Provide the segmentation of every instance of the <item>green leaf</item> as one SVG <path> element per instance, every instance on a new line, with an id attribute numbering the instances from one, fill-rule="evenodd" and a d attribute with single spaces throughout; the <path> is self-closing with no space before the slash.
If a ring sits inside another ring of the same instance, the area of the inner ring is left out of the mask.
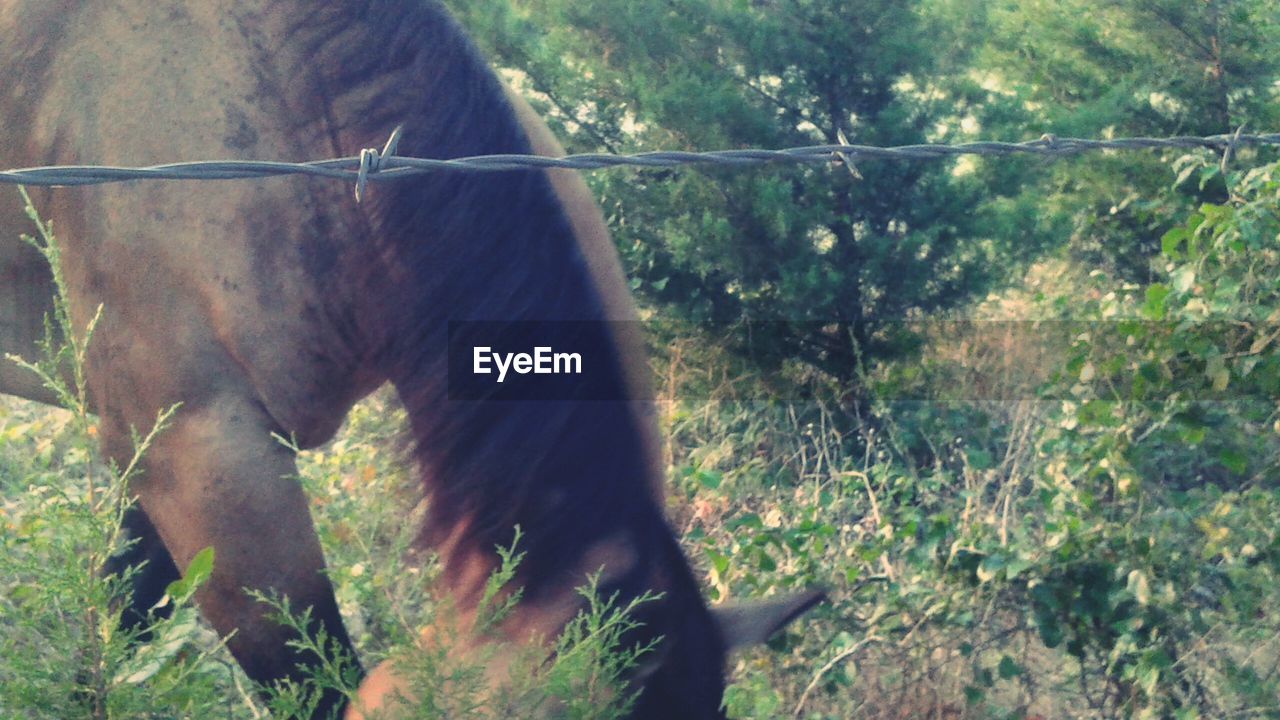
<path id="1" fill-rule="evenodd" d="M 188 578 L 193 584 L 198 585 L 203 582 L 210 576 L 213 566 L 215 555 L 214 548 L 210 546 L 203 549 L 197 553 L 189 564 L 184 574 L 184 578 Z"/>
<path id="2" fill-rule="evenodd" d="M 757 553 L 756 564 L 759 569 L 764 572 L 774 572 L 777 568 L 776 563 L 768 553 L 762 550 Z"/>
<path id="3" fill-rule="evenodd" d="M 1062 629 L 1057 622 L 1057 618 L 1045 618 L 1037 623 L 1036 628 L 1041 636 L 1041 641 L 1045 647 L 1052 649 L 1062 644 Z"/>
<path id="4" fill-rule="evenodd" d="M 988 582 L 996 578 L 1000 571 L 1005 565 L 1005 559 L 1002 555 L 994 554 L 983 559 L 977 570 L 977 576 L 980 582 Z"/>
<path id="5" fill-rule="evenodd" d="M 695 477 L 701 486 L 707 489 L 718 489 L 721 485 L 723 476 L 720 472 L 712 470 L 699 470 L 695 473 Z"/>
<path id="6" fill-rule="evenodd" d="M 1019 557 L 1011 557 L 1008 561 L 1005 567 L 1005 577 L 1009 580 L 1013 579 L 1033 565 L 1030 561 Z"/>
<path id="7" fill-rule="evenodd" d="M 982 448 L 971 447 L 966 449 L 966 458 L 969 464 L 973 469 L 980 470 L 984 470 L 989 469 L 994 466 L 994 459 L 991 453 Z"/>
<path id="8" fill-rule="evenodd" d="M 1220 451 L 1217 457 L 1222 466 L 1233 473 L 1238 475 L 1242 475 L 1246 472 L 1248 464 L 1246 455 L 1235 448 L 1227 448 Z"/>
<path id="9" fill-rule="evenodd" d="M 1171 290 L 1165 285 L 1157 283 L 1147 287 L 1145 293 L 1145 302 L 1142 309 L 1143 316 L 1153 320 L 1162 318 L 1165 313 L 1165 301 Z"/>
<path id="10" fill-rule="evenodd" d="M 162 598 L 157 607 L 167 603 L 169 599 L 179 602 L 187 600 L 210 576 L 213 566 L 215 553 L 213 547 L 206 547 L 193 557 L 182 577 L 168 585 L 166 589 L 166 597 Z"/>
<path id="11" fill-rule="evenodd" d="M 708 548 L 706 551 L 707 557 L 711 561 L 713 569 L 722 577 L 727 571 L 730 564 L 730 557 Z"/>
<path id="12" fill-rule="evenodd" d="M 1163 235 L 1161 239 L 1161 245 L 1162 253 L 1172 257 L 1176 257 L 1178 253 L 1178 249 L 1182 242 L 1185 241 L 1189 234 L 1185 227 L 1177 227 L 1170 230 Z"/>
<path id="13" fill-rule="evenodd" d="M 1019 675 L 1023 672 L 1021 668 L 1010 656 L 1005 655 L 1000 660 L 997 671 L 1000 678 L 1006 680 Z"/>

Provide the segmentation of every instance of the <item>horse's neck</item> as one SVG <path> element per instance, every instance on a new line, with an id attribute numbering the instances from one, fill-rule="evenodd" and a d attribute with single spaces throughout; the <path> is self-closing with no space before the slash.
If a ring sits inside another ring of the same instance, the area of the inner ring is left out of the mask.
<path id="1" fill-rule="evenodd" d="M 653 422 L 641 402 L 462 403 L 449 399 L 445 345 L 449 321 L 587 321 L 606 345 L 598 381 L 618 397 L 643 398 L 644 356 L 624 282 L 603 221 L 580 179 L 570 173 L 529 172 L 434 174 L 371 185 L 362 208 L 383 262 L 355 282 L 376 298 L 363 318 L 365 334 L 383 341 L 382 365 L 401 393 L 410 416 L 415 451 L 431 501 L 429 539 L 465 568 L 476 564 L 465 559 L 473 551 L 491 560 L 495 544 L 508 544 L 516 524 L 525 535 L 523 576 L 534 585 L 563 573 L 577 574 L 577 563 L 622 528 L 661 519 Z M 399 123 L 404 127 L 399 153 L 424 158 L 498 153 L 561 153 L 548 131 L 523 102 L 513 101 L 456 26 L 432 3 L 402 5 L 394 18 L 381 10 L 362 13 L 358 22 L 326 27 L 336 19 L 323 10 L 308 31 L 327 52 L 311 68 L 329 103 L 322 114 L 331 126 L 372 139 Z M 376 104 L 356 103 L 373 87 Z M 349 46 L 336 38 L 367 39 Z"/>

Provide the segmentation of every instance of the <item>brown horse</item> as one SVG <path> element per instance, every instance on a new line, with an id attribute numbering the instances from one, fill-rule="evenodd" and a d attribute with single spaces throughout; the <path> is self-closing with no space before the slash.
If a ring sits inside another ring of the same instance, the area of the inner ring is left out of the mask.
<path id="1" fill-rule="evenodd" d="M 148 427 L 158 410 L 182 402 L 176 421 L 159 438 L 134 486 L 140 510 L 128 519 L 138 543 L 125 563 L 149 559 L 135 586 L 135 605 L 144 609 L 200 548 L 214 546 L 218 562 L 198 598 L 203 614 L 221 634 L 250 678 L 265 682 L 299 673 L 284 630 L 267 619 L 244 588 L 274 590 L 311 609 L 320 626 L 349 645 L 336 606 L 290 452 L 270 434 L 293 435 L 304 449 L 328 441 L 353 403 L 385 381 L 393 384 L 408 410 L 412 448 L 431 505 L 423 537 L 445 560 L 448 595 L 464 612 L 516 525 L 526 532 L 518 578 L 525 595 L 503 629 L 513 642 L 554 631 L 578 609 L 573 590 L 603 565 L 603 589 L 627 599 L 652 590 L 664 595 L 643 612 L 642 639 L 662 637 L 652 663 L 631 681 L 641 693 L 634 717 L 719 718 L 726 649 L 763 638 L 815 601 L 814 594 L 724 613 L 707 608 L 663 514 L 654 424 L 643 402 L 621 400 L 497 402 L 449 400 L 446 359 L 451 321 L 587 321 L 604 351 L 597 380 L 628 398 L 644 397 L 644 354 L 632 327 L 633 311 L 603 220 L 578 176 L 567 172 L 520 171 L 495 174 L 437 174 L 373 184 L 360 205 L 341 182 L 298 178 L 210 183 L 163 182 L 40 190 L 32 197 L 60 234 L 73 321 L 82 328 L 99 303 L 105 308 L 88 355 L 88 384 L 106 454 L 119 460 L 130 455 L 130 428 Z M 381 144 L 395 126 L 403 125 L 402 155 L 433 157 L 561 151 L 524 102 L 507 92 L 438 4 L 428 0 L 102 0 L 0 0 L 0 165 L 102 164 L 135 165 L 204 158 L 315 160 Z M 53 295 L 48 270 L 16 237 L 27 228 L 15 193 L 0 194 L 0 350 L 30 356 Z M 33 378 L 7 362 L 0 365 L 0 391 L 40 400 L 51 399 Z M 330 696 L 317 714 L 332 712 L 344 699 Z"/>

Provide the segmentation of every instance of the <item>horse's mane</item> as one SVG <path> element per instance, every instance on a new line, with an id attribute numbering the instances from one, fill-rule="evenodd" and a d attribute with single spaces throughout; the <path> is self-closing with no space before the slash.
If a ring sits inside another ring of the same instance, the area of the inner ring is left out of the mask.
<path id="1" fill-rule="evenodd" d="M 372 185 L 365 203 L 371 234 L 384 260 L 375 276 L 366 277 L 380 327 L 380 361 L 399 390 L 410 417 L 410 450 L 422 472 L 430 504 L 423 539 L 438 548 L 447 538 L 446 572 L 463 554 L 510 543 L 515 525 L 523 531 L 520 579 L 528 598 L 571 581 L 585 547 L 623 532 L 647 536 L 626 539 L 655 549 L 660 557 L 644 557 L 617 589 L 638 591 L 658 571 L 692 584 L 680 555 L 651 490 L 649 464 L 637 418 L 625 402 L 464 402 L 448 399 L 445 345 L 449 321 L 605 320 L 605 310 L 561 205 L 542 171 L 496 173 L 440 173 Z M 459 27 L 434 1 L 346 3 L 341 10 L 317 9 L 307 26 L 320 28 L 313 53 L 329 97 L 358 86 L 368 95 L 364 117 L 334 119 L 368 128 L 370 146 L 402 123 L 401 155 L 431 157 L 532 152 L 500 85 Z M 606 370 L 595 378 L 622 387 L 627 378 L 616 342 L 604 336 Z"/>

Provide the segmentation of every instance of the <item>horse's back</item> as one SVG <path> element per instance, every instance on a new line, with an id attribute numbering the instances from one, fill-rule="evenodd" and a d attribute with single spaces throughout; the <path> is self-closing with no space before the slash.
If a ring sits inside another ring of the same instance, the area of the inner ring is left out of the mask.
<path id="1" fill-rule="evenodd" d="M 247 182 L 149 182 L 36 192 L 36 206 L 52 219 L 63 246 L 75 324 L 82 328 L 100 303 L 105 312 L 92 352 L 95 400 L 135 423 L 174 402 L 197 402 L 226 392 L 254 396 L 281 427 L 308 443 L 322 441 L 336 426 L 348 404 L 375 379 L 360 377 L 361 352 L 353 335 L 354 296 L 342 272 L 360 246 L 361 225 L 348 200 L 349 189 L 331 181 L 292 178 Z M 19 40 L 0 51 L 1 164 L 12 166 L 60 164 L 145 165 L 199 159 L 312 159 L 355 149 L 336 147 L 323 113 L 290 105 L 305 77 L 306 59 L 298 43 L 282 42 L 284 19 L 257 2 L 156 3 L 151 0 L 101 3 L 12 0 L 0 4 L 0 35 Z M 30 299 L 47 291 L 47 282 L 27 281 L 1 297 L 0 342 L 17 343 L 30 339 L 33 317 L 48 308 Z M 0 273 L 41 279 L 28 254 L 16 249 L 15 216 L 0 214 Z"/>

